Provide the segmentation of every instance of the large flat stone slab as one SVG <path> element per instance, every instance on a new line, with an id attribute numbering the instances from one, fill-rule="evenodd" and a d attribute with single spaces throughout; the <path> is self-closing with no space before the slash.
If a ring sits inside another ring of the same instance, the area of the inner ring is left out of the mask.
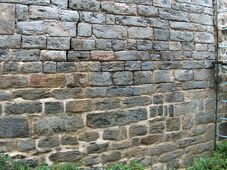
<path id="1" fill-rule="evenodd" d="M 0 34 L 14 34 L 15 28 L 15 6 L 14 4 L 10 4 L 2 3 L 0 6 Z"/>

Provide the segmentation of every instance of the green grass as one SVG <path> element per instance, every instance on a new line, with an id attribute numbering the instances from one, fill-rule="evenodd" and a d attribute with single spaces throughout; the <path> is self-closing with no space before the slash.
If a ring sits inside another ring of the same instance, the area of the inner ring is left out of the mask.
<path id="1" fill-rule="evenodd" d="M 34 168 L 34 167 L 29 166 L 29 164 L 19 160 L 15 160 L 9 157 L 8 155 L 0 154 L 0 170 L 80 170 L 84 169 L 82 168 L 77 164 L 79 163 L 70 163 L 56 164 L 52 166 L 49 166 L 43 163 Z M 136 162 L 131 162 L 128 164 L 124 163 L 120 163 L 112 165 L 106 168 L 103 169 L 107 170 L 143 170 L 145 169 L 144 166 Z"/>
<path id="2" fill-rule="evenodd" d="M 227 143 L 226 141 L 219 144 L 218 145 L 216 151 L 213 152 L 211 156 L 200 158 L 196 159 L 192 167 L 188 167 L 187 170 L 227 170 Z"/>

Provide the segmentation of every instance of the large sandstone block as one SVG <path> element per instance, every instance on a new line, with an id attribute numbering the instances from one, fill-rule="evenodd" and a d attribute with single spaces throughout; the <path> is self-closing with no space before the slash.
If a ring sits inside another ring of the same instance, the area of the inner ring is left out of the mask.
<path id="1" fill-rule="evenodd" d="M 2 3 L 0 6 L 0 34 L 14 34 L 15 30 L 15 5 L 13 4 L 8 4 Z"/>

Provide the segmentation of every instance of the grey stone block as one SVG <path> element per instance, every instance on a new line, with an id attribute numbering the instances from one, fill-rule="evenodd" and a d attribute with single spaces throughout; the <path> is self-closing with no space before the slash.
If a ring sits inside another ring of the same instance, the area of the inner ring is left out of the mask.
<path id="1" fill-rule="evenodd" d="M 19 151 L 26 152 L 32 150 L 36 149 L 35 148 L 35 140 L 31 139 L 24 139 L 22 140 L 17 143 L 17 147 Z"/>
<path id="2" fill-rule="evenodd" d="M 102 67 L 102 71 L 123 71 L 124 69 L 124 62 L 122 61 L 117 61 L 119 62 L 115 61 L 113 62 L 103 62 L 101 63 Z"/>
<path id="3" fill-rule="evenodd" d="M 54 133 L 67 132 L 74 132 L 78 130 L 79 129 L 84 127 L 84 123 L 81 116 L 79 115 L 76 115 L 72 116 L 56 116 L 41 118 L 37 118 L 35 122 L 34 121 L 35 132 L 40 135 L 49 135 Z"/>
<path id="4" fill-rule="evenodd" d="M 15 138 L 19 137 L 20 138 L 24 138 L 29 136 L 29 127 L 27 119 L 23 117 L 17 117 L 13 116 L 15 117 L 5 117 L 0 119 L 1 128 L 0 129 L 0 137 L 3 138 Z"/>
<path id="5" fill-rule="evenodd" d="M 140 5 L 137 6 L 138 13 L 139 15 L 149 17 L 153 17 L 158 15 L 158 9 L 152 6 Z"/>
<path id="6" fill-rule="evenodd" d="M 193 80 L 194 76 L 194 74 L 192 70 L 175 70 L 174 72 L 175 78 L 176 80 L 181 81 L 186 81 Z"/>
<path id="7" fill-rule="evenodd" d="M 33 48 L 40 49 L 45 49 L 46 47 L 46 36 L 45 36 L 39 35 L 41 36 L 22 36 L 22 47 L 24 48 L 28 48 L 35 49 Z"/>
<path id="8" fill-rule="evenodd" d="M 128 34 L 129 38 L 140 39 L 153 39 L 153 29 L 151 28 L 143 28 L 137 27 L 133 27 L 128 29 Z"/>
<path id="9" fill-rule="evenodd" d="M 76 10 L 80 10 L 95 11 L 99 11 L 100 9 L 100 2 L 99 2 L 95 0 L 69 0 L 69 7 Z"/>
<path id="10" fill-rule="evenodd" d="M 47 33 L 51 36 L 63 36 L 70 37 L 68 36 L 75 37 L 77 36 L 76 23 L 74 22 L 66 22 L 54 21 L 51 21 L 47 22 Z"/>
<path id="11" fill-rule="evenodd" d="M 72 22 L 78 22 L 80 18 L 79 13 L 76 11 L 65 10 L 61 10 L 59 13 L 59 19 L 60 17 L 61 21 Z"/>
<path id="12" fill-rule="evenodd" d="M 80 51 L 68 51 L 68 57 L 67 55 L 68 61 L 80 61 L 83 60 L 81 61 L 85 60 L 89 60 L 91 55 L 90 52 Z"/>
<path id="13" fill-rule="evenodd" d="M 69 88 L 65 89 L 56 89 L 51 92 L 51 96 L 57 99 L 61 99 L 74 98 L 79 98 L 82 94 L 82 89 L 80 88 L 74 88 L 70 89 L 72 88 Z"/>
<path id="14" fill-rule="evenodd" d="M 44 137 L 39 140 L 38 143 L 38 147 L 41 148 L 48 148 L 55 147 L 59 146 L 60 142 L 60 139 L 57 137 L 53 137 L 47 136 L 49 137 Z"/>
<path id="15" fill-rule="evenodd" d="M 147 129 L 149 129 L 145 126 L 141 125 L 132 125 L 131 127 L 130 125 L 129 132 L 130 137 L 138 136 L 142 136 L 147 134 Z"/>
<path id="16" fill-rule="evenodd" d="M 43 62 L 44 61 L 65 61 L 66 59 L 66 51 L 62 51 L 48 50 L 42 50 L 40 56 Z"/>
<path id="17" fill-rule="evenodd" d="M 106 20 L 106 16 L 102 13 L 92 12 L 80 12 L 81 15 L 83 20 L 87 23 L 94 24 L 104 24 Z"/>
<path id="18" fill-rule="evenodd" d="M 84 23 L 79 23 L 78 26 L 78 34 L 79 36 L 83 36 L 88 37 L 92 35 L 92 26 L 90 24 Z"/>
<path id="19" fill-rule="evenodd" d="M 116 26 L 100 25 L 94 25 L 93 28 L 93 33 L 96 37 L 101 38 L 109 38 L 116 39 L 114 38 L 119 39 L 125 39 L 127 36 L 127 32 L 125 27 L 121 26 Z"/>
<path id="20" fill-rule="evenodd" d="M 46 73 L 56 73 L 56 62 L 51 61 L 47 61 L 43 63 L 43 72 Z"/>
<path id="21" fill-rule="evenodd" d="M 88 79 L 90 85 L 102 86 L 111 85 L 113 84 L 111 77 L 111 74 L 108 72 L 93 72 L 89 74 L 89 79 L 88 77 L 89 81 Z"/>
<path id="22" fill-rule="evenodd" d="M 171 71 L 162 70 L 158 71 L 154 71 L 153 75 L 153 79 L 155 83 L 168 82 L 172 82 L 174 81 L 173 72 Z"/>
<path id="23" fill-rule="evenodd" d="M 80 141 L 84 141 L 88 142 L 95 141 L 99 138 L 99 133 L 98 132 L 94 132 L 90 131 L 91 132 L 86 132 L 79 134 L 79 139 Z"/>
<path id="24" fill-rule="evenodd" d="M 62 102 L 45 102 L 45 107 L 44 105 L 45 111 L 45 113 L 50 114 L 63 113 L 64 111 L 64 106 Z"/>
<path id="25" fill-rule="evenodd" d="M 17 33 L 28 35 L 37 34 L 45 34 L 47 31 L 47 26 L 45 22 L 41 21 L 20 21 L 22 22 L 17 22 Z"/>
<path id="26" fill-rule="evenodd" d="M 145 109 L 133 109 L 135 110 L 122 111 L 112 112 L 96 113 L 92 113 L 87 115 L 87 126 L 93 128 L 102 128 L 115 126 L 128 124 L 129 123 L 136 122 L 147 119 L 147 113 Z"/>
<path id="27" fill-rule="evenodd" d="M 14 34 L 15 32 L 15 5 L 13 4 L 1 3 L 0 10 L 1 11 L 0 16 L 0 34 Z"/>
<path id="28" fill-rule="evenodd" d="M 51 3 L 62 9 L 67 9 L 68 5 L 68 0 L 51 0 Z"/>
<path id="29" fill-rule="evenodd" d="M 14 90 L 12 93 L 12 97 L 15 98 L 21 98 L 25 100 L 33 100 L 42 99 L 50 97 L 50 94 L 49 89 L 25 89 L 21 90 Z"/>
<path id="30" fill-rule="evenodd" d="M 152 83 L 153 79 L 152 81 L 152 72 L 148 71 L 135 71 L 134 74 L 134 84 L 148 84 Z"/>
<path id="31" fill-rule="evenodd" d="M 104 130 L 103 135 L 103 139 L 106 140 L 123 140 L 127 138 L 127 129 L 124 127 L 120 127 L 116 129 L 108 129 Z"/>
<path id="32" fill-rule="evenodd" d="M 154 38 L 155 40 L 168 41 L 170 37 L 170 33 L 169 30 L 161 29 L 154 29 Z"/>
<path id="33" fill-rule="evenodd" d="M 125 72 L 117 72 L 113 74 L 113 79 L 114 85 L 129 85 L 133 83 L 133 73 L 128 71 L 123 71 Z"/>
<path id="34" fill-rule="evenodd" d="M 94 103 L 95 109 L 96 110 L 106 110 L 117 109 L 121 108 L 120 101 L 119 99 L 103 98 L 105 99 L 96 99 Z"/>
<path id="35" fill-rule="evenodd" d="M 27 63 L 23 63 L 21 66 L 21 72 L 24 73 L 38 73 L 42 72 L 42 63 L 40 62 L 25 62 Z"/>
<path id="36" fill-rule="evenodd" d="M 18 21 L 21 21 L 29 19 L 28 18 L 28 6 L 19 4 L 17 4 L 16 7 L 16 17 Z"/>
<path id="37" fill-rule="evenodd" d="M 58 62 L 57 65 L 57 72 L 62 73 L 68 73 L 75 72 L 76 71 L 76 67 L 74 62 Z"/>
<path id="38" fill-rule="evenodd" d="M 8 103 L 5 107 L 5 112 L 8 114 L 15 114 L 32 113 L 38 113 L 42 112 L 42 104 L 39 102 L 33 101 L 35 102 L 31 102 L 15 103 Z"/>
<path id="39" fill-rule="evenodd" d="M 128 16 L 117 16 L 115 20 L 116 20 L 116 24 L 127 26 L 137 26 L 146 27 L 147 25 L 146 20 L 141 18 L 142 17 Z"/>
<path id="40" fill-rule="evenodd" d="M 144 106 L 152 104 L 152 99 L 147 96 L 138 96 L 134 97 L 128 97 L 123 99 L 122 103 L 124 106 L 125 107 L 131 107 L 140 106 Z"/>
<path id="41" fill-rule="evenodd" d="M 99 144 L 95 143 L 90 144 L 87 148 L 87 153 L 91 154 L 94 153 L 98 153 L 105 152 L 106 151 L 109 144 L 110 143 L 103 143 Z"/>
<path id="42" fill-rule="evenodd" d="M 69 50 L 70 48 L 70 38 L 68 37 L 49 37 L 47 41 L 47 49 L 56 50 Z"/>
<path id="43" fill-rule="evenodd" d="M 21 44 L 20 46 L 21 42 L 21 36 L 19 35 L 1 35 L 0 38 L 0 48 L 6 48 L 4 49 L 9 48 L 20 48 Z"/>
<path id="44" fill-rule="evenodd" d="M 3 62 L 2 72 L 5 73 L 15 73 L 20 72 L 20 64 L 12 62 L 5 62 L 4 64 Z"/>
<path id="45" fill-rule="evenodd" d="M 44 19 L 42 20 L 49 19 L 57 19 L 58 17 L 58 8 L 54 7 L 37 6 L 35 6 L 31 5 L 30 7 L 29 5 L 29 18 L 32 19 Z"/>
<path id="46" fill-rule="evenodd" d="M 78 140 L 77 137 L 69 135 L 65 135 L 61 137 L 61 144 L 64 145 L 77 145 L 78 144 Z"/>
<path id="47" fill-rule="evenodd" d="M 101 3 L 101 6 L 102 10 L 106 12 L 106 13 L 121 14 L 136 15 L 137 11 L 136 5 L 126 4 L 122 4 L 113 2 L 105 1 Z"/>
<path id="48" fill-rule="evenodd" d="M 84 39 L 72 38 L 71 41 L 71 48 L 74 50 L 79 50 L 83 51 L 88 50 L 94 50 L 95 48 L 95 40 L 89 39 Z"/>
<path id="49" fill-rule="evenodd" d="M 77 150 L 73 149 L 75 150 L 69 151 L 62 152 L 64 151 L 54 153 L 51 155 L 50 155 L 49 159 L 54 162 L 68 162 L 66 161 L 74 162 L 80 159 L 82 154 Z"/>

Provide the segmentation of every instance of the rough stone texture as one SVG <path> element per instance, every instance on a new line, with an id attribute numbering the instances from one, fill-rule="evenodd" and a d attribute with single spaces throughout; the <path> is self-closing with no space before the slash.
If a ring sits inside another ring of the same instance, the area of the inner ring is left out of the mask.
<path id="1" fill-rule="evenodd" d="M 15 6 L 14 4 L 10 4 L 2 3 L 0 7 L 0 12 L 1 10 L 0 17 L 0 34 L 14 34 L 15 32 Z"/>
<path id="2" fill-rule="evenodd" d="M 214 123 L 215 97 L 213 88 L 214 76 L 212 63 L 216 56 L 216 34 L 213 28 L 213 5 L 212 0 L 62 0 L 0 0 L 0 132 L 0 152 L 6 152 L 10 154 L 20 153 L 23 157 L 46 160 L 50 163 L 71 161 L 75 162 L 79 161 L 84 163 L 85 169 L 99 169 L 108 164 L 130 160 L 137 160 L 154 169 L 172 169 L 183 168 L 183 165 L 190 164 L 194 158 L 211 150 L 214 136 Z M 219 32 L 220 43 L 226 44 L 225 32 Z M 224 16 L 220 16 L 222 26 L 226 28 Z M 225 58 L 224 49 L 221 58 Z M 225 128 L 223 123 L 221 130 Z"/>

